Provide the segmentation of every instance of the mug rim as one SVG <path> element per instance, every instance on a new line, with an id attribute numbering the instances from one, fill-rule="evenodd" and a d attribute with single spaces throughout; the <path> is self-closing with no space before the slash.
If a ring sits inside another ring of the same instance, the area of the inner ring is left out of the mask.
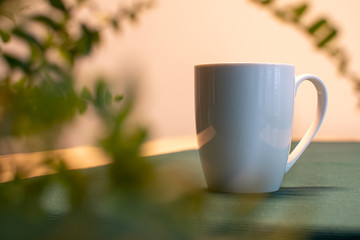
<path id="1" fill-rule="evenodd" d="M 294 64 L 282 63 L 261 62 L 215 62 L 213 63 L 204 63 L 196 64 L 193 66 L 198 67 L 207 67 L 224 66 L 280 66 L 295 67 L 295 65 Z"/>

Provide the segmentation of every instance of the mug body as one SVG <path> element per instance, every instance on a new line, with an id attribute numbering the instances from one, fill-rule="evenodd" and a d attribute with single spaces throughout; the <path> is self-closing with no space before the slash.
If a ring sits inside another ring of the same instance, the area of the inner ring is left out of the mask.
<path id="1" fill-rule="evenodd" d="M 195 98 L 197 138 L 201 162 L 206 181 L 209 189 L 214 191 L 239 193 L 264 192 L 271 192 L 279 189 L 285 170 L 291 142 L 293 119 L 295 78 L 293 65 L 282 64 L 242 63 L 220 63 L 216 64 L 204 64 L 195 66 Z"/>

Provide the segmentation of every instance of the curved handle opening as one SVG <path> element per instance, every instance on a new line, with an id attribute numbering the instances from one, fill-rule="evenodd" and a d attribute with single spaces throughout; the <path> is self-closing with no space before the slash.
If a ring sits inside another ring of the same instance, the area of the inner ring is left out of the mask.
<path id="1" fill-rule="evenodd" d="M 285 171 L 286 174 L 291 168 L 304 151 L 316 134 L 319 129 L 324 118 L 327 106 L 327 93 L 325 85 L 322 80 L 318 77 L 314 75 L 307 74 L 303 74 L 296 77 L 295 82 L 295 95 L 300 84 L 307 80 L 311 82 L 315 86 L 317 93 L 317 107 L 315 117 L 305 134 L 297 145 L 290 154 L 288 160 Z"/>

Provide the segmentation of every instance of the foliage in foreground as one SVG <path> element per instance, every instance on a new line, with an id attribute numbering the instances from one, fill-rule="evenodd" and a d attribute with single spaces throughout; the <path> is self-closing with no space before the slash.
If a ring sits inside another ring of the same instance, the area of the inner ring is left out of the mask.
<path id="1" fill-rule="evenodd" d="M 147 129 L 140 127 L 129 127 L 128 120 L 134 105 L 133 94 L 113 96 L 105 80 L 98 80 L 92 88 L 77 89 L 75 71 L 78 62 L 92 54 L 94 50 L 102 41 L 101 31 L 104 27 L 120 30 L 124 21 L 136 22 L 140 13 L 152 6 L 153 1 L 139 1 L 127 6 L 120 7 L 116 14 L 108 14 L 101 26 L 93 26 L 78 18 L 80 10 L 87 7 L 88 1 L 74 1 L 69 3 L 61 0 L 35 1 L 31 7 L 27 1 L 0 0 L 0 10 L 1 64 L 4 68 L 0 75 L 0 134 L 1 148 L 11 152 L 9 139 L 20 139 L 35 136 L 40 147 L 46 149 L 53 148 L 62 127 L 90 108 L 94 109 L 105 130 L 98 144 L 112 162 L 108 165 L 94 169 L 80 170 L 69 170 L 63 156 L 49 153 L 41 165 L 58 173 L 30 179 L 24 179 L 27 174 L 26 169 L 17 166 L 13 181 L 0 184 L 0 237 L 27 238 L 63 239 L 67 237 L 74 239 L 125 238 L 129 239 L 150 238 L 181 239 L 188 238 L 186 223 L 190 209 L 195 209 L 200 198 L 196 191 L 182 193 L 171 199 L 162 197 L 163 179 L 157 179 L 153 164 L 140 155 L 140 148 L 147 136 Z M 0 169 L 0 174 L 5 173 L 6 169 Z M 36 6 L 40 6 L 41 10 L 37 10 Z"/>

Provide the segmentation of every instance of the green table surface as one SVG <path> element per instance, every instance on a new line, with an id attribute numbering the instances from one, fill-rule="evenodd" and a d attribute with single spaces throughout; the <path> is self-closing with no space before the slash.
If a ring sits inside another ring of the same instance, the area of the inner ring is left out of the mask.
<path id="1" fill-rule="evenodd" d="M 294 166 L 284 177 L 280 190 L 276 192 L 267 194 L 231 194 L 211 192 L 207 190 L 201 167 L 198 151 L 194 150 L 185 151 L 149 157 L 149 161 L 153 162 L 156 166 L 168 166 L 179 171 L 195 186 L 200 189 L 207 200 L 203 202 L 201 219 L 195 217 L 191 224 L 194 232 L 205 232 L 205 239 L 235 239 L 239 238 L 278 239 L 293 239 L 297 238 L 318 239 L 360 239 L 360 143 L 329 143 L 315 142 L 310 144 L 306 150 Z M 0 238 L 7 228 L 6 222 L 8 218 L 0 215 Z M 93 173 L 101 172 L 103 167 L 90 169 Z M 56 201 L 52 204 L 57 205 Z"/>
<path id="2" fill-rule="evenodd" d="M 206 228 L 213 228 L 223 232 L 231 232 L 235 234 L 242 231 L 246 228 L 251 228 L 255 231 L 271 232 L 288 230 L 303 231 L 314 237 L 330 237 L 355 238 L 360 239 L 360 143 L 333 143 L 313 142 L 309 146 L 290 171 L 285 175 L 279 191 L 268 194 L 230 194 L 207 192 L 209 199 L 206 221 L 198 224 Z M 193 150 L 152 157 L 157 161 L 165 163 L 174 162 L 187 166 L 188 173 L 202 188 L 207 188 L 202 173 L 198 152 Z M 247 209 L 247 213 L 240 216 L 238 212 L 233 211 L 234 207 Z"/>

